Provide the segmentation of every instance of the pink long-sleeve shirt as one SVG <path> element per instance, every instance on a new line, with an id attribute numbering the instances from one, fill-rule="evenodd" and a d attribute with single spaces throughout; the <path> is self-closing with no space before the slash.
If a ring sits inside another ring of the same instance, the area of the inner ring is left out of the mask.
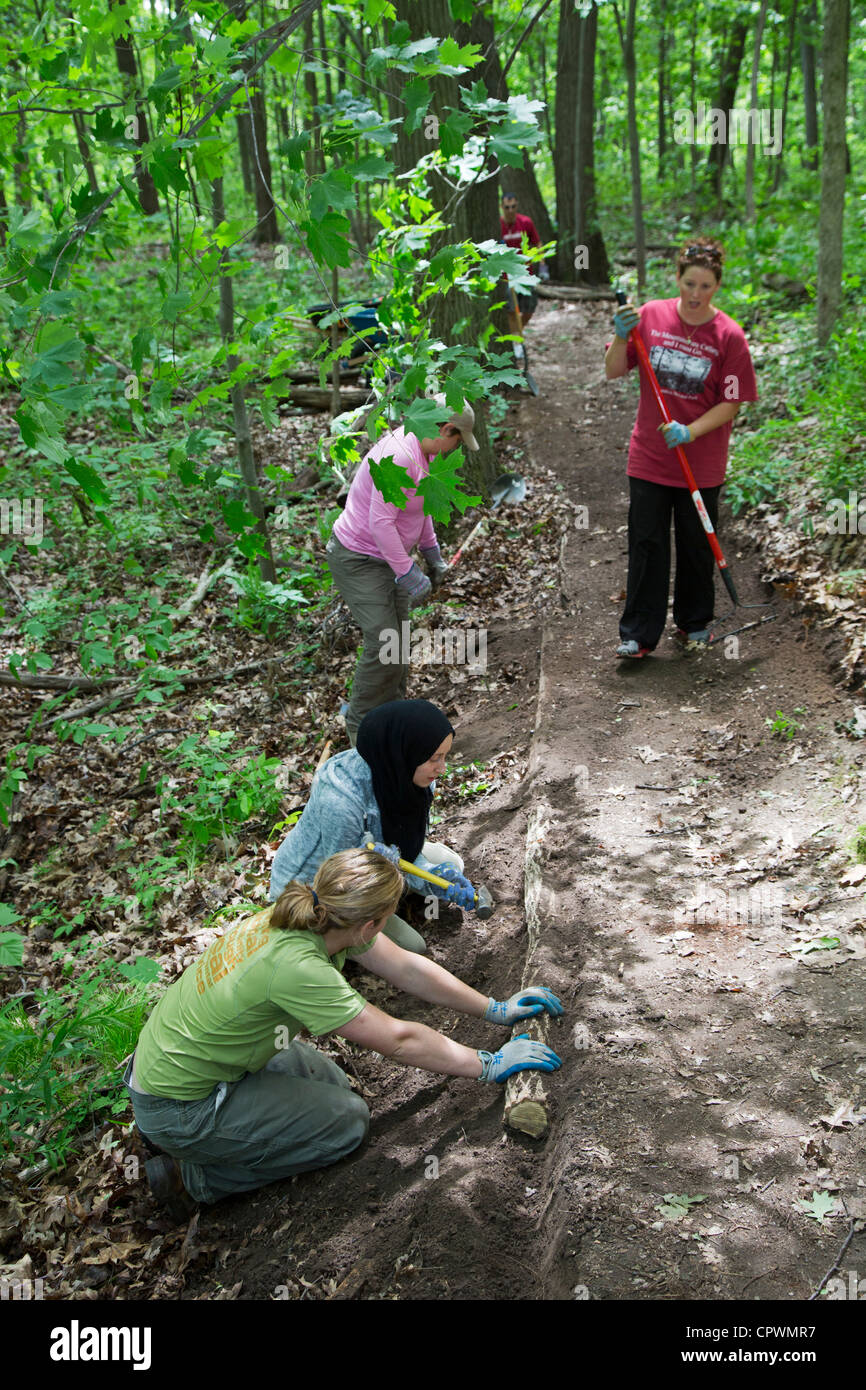
<path id="1" fill-rule="evenodd" d="M 429 474 L 429 462 L 421 450 L 419 440 L 401 426 L 386 433 L 366 454 L 351 485 L 344 511 L 334 524 L 333 535 L 347 549 L 387 562 L 398 577 L 407 573 L 413 563 L 410 553 L 415 546 L 425 549 L 438 545 L 432 519 L 424 515 L 422 499 L 409 482 L 418 482 Z M 407 500 L 405 510 L 386 502 L 374 484 L 370 472 L 370 461 L 378 462 L 388 456 L 407 471 L 407 486 L 402 489 Z"/>

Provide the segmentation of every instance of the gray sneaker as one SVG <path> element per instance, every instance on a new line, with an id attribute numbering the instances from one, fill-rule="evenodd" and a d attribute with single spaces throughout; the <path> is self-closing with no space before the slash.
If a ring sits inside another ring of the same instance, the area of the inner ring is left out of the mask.
<path id="1" fill-rule="evenodd" d="M 675 636 L 677 640 L 687 649 L 695 650 L 708 647 L 712 640 L 713 635 L 709 629 L 703 629 L 690 632 L 677 628 Z"/>
<path id="2" fill-rule="evenodd" d="M 616 650 L 616 657 L 636 659 L 641 658 L 650 653 L 651 649 L 641 645 L 635 640 L 632 639 L 620 642 Z"/>

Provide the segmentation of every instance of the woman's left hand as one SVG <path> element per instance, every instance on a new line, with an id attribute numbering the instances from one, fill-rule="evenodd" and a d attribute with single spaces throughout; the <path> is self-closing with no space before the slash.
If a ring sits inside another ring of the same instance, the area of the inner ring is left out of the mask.
<path id="1" fill-rule="evenodd" d="M 560 1000 L 549 988 L 532 986 L 518 992 L 505 1001 L 490 1000 L 484 1015 L 485 1020 L 509 1027 L 523 1018 L 546 1012 L 555 1017 L 561 1015 L 564 1011 Z"/>
<path id="2" fill-rule="evenodd" d="M 475 907 L 477 895 L 471 882 L 452 865 L 434 865 L 432 871 L 439 877 L 448 881 L 451 886 L 447 890 L 435 885 L 431 885 L 432 890 L 435 895 L 466 910 L 471 910 Z"/>
<path id="3" fill-rule="evenodd" d="M 665 441 L 669 449 L 681 445 L 692 442 L 691 434 L 689 427 L 676 421 L 663 422 L 658 428 L 664 432 Z"/>

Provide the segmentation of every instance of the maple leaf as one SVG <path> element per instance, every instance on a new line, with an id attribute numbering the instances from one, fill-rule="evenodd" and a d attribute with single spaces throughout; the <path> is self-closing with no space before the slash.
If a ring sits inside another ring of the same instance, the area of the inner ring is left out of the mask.
<path id="1" fill-rule="evenodd" d="M 692 1206 L 705 1201 L 706 1197 L 702 1195 L 693 1197 L 669 1193 L 664 1195 L 661 1203 L 656 1205 L 656 1209 L 660 1211 L 665 1220 L 672 1221 L 679 1221 L 688 1215 Z"/>
<path id="2" fill-rule="evenodd" d="M 827 1192 L 814 1192 L 809 1203 L 804 1199 L 799 1199 L 794 1206 L 810 1218 L 817 1220 L 823 1226 L 825 1217 L 836 1212 L 838 1208 L 837 1199 Z"/>
<path id="3" fill-rule="evenodd" d="M 431 437 L 438 434 L 439 426 L 447 417 L 447 411 L 433 400 L 423 397 L 418 397 L 411 404 L 404 415 L 403 424 L 405 431 L 415 435 L 419 440 L 425 437 Z"/>
<path id="4" fill-rule="evenodd" d="M 447 120 L 439 124 L 439 140 L 442 154 L 447 158 L 461 154 L 464 148 L 466 138 L 474 123 L 474 116 L 458 111 L 452 111 Z"/>
<path id="5" fill-rule="evenodd" d="M 482 500 L 480 496 L 469 496 L 459 491 L 460 480 L 456 476 L 464 462 L 462 446 L 447 455 L 435 457 L 432 461 L 429 476 L 417 485 L 417 493 L 424 498 L 425 512 L 441 523 L 447 522 L 452 509 L 456 507 L 462 515 L 470 506 L 476 505 Z"/>
<path id="6" fill-rule="evenodd" d="M 333 169 L 328 171 L 312 183 L 310 191 L 310 208 L 313 219 L 317 222 L 321 222 L 330 208 L 338 212 L 353 208 L 356 200 L 353 188 L 353 180 L 345 170 Z"/>
<path id="7" fill-rule="evenodd" d="M 386 502 L 405 510 L 406 504 L 406 493 L 414 486 L 405 468 L 390 457 L 386 457 L 379 461 L 370 461 L 370 474 L 374 485 L 382 495 Z"/>
<path id="8" fill-rule="evenodd" d="M 332 269 L 340 265 L 348 267 L 350 263 L 349 239 L 350 225 L 346 217 L 336 212 L 328 212 L 318 221 L 310 221 L 302 224 L 306 242 L 311 253 L 319 263 L 324 262 Z"/>
<path id="9" fill-rule="evenodd" d="M 490 141 L 491 148 L 500 163 L 515 167 L 523 166 L 524 150 L 539 143 L 541 136 L 538 126 L 519 121 L 510 121 L 507 125 L 497 128 Z"/>

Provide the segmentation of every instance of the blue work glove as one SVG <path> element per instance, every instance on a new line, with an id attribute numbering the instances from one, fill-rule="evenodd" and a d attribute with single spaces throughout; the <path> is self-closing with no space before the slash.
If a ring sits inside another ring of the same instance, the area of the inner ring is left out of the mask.
<path id="1" fill-rule="evenodd" d="M 503 1082 L 514 1073 L 524 1070 L 536 1070 L 547 1072 L 557 1070 L 561 1065 L 561 1060 L 554 1051 L 542 1043 L 530 1040 L 528 1035 L 522 1035 L 508 1042 L 495 1054 L 479 1050 L 478 1054 L 484 1066 L 478 1080 L 484 1082 Z"/>
<path id="2" fill-rule="evenodd" d="M 476 894 L 472 883 L 452 865 L 442 864 L 433 866 L 431 871 L 439 877 L 448 881 L 452 886 L 446 889 L 434 884 L 430 884 L 430 889 L 434 895 L 448 902 L 453 903 L 467 910 L 473 910 L 476 904 Z"/>
<path id="3" fill-rule="evenodd" d="M 529 987 L 518 992 L 505 1001 L 497 1001 L 491 998 L 484 1015 L 484 1020 L 509 1027 L 522 1018 L 539 1014 L 545 1011 L 555 1017 L 562 1015 L 564 1011 L 560 999 L 547 987 Z"/>
<path id="4" fill-rule="evenodd" d="M 626 304 L 621 306 L 614 317 L 614 329 L 617 337 L 626 341 L 631 331 L 640 323 L 640 315 L 637 309 L 631 304 Z"/>
<path id="5" fill-rule="evenodd" d="M 666 444 L 670 448 L 692 442 L 689 427 L 676 421 L 662 423 L 658 428 L 663 431 Z"/>
<path id="6" fill-rule="evenodd" d="M 549 282 L 550 278 L 550 273 L 546 264 L 541 264 L 538 270 L 538 278 L 544 282 Z"/>
<path id="7" fill-rule="evenodd" d="M 405 574 L 396 578 L 395 583 L 408 593 L 410 602 L 410 608 L 414 608 L 423 602 L 432 589 L 431 581 L 423 572 L 417 563 L 413 563 L 409 571 Z"/>
<path id="8" fill-rule="evenodd" d="M 436 591 L 448 571 L 448 566 L 443 559 L 440 548 L 438 544 L 420 551 L 427 564 L 432 590 Z"/>
<path id="9" fill-rule="evenodd" d="M 399 867 L 400 851 L 398 846 L 394 845 L 387 846 L 379 842 L 375 842 L 372 846 L 373 850 L 388 860 L 397 867 Z"/>

